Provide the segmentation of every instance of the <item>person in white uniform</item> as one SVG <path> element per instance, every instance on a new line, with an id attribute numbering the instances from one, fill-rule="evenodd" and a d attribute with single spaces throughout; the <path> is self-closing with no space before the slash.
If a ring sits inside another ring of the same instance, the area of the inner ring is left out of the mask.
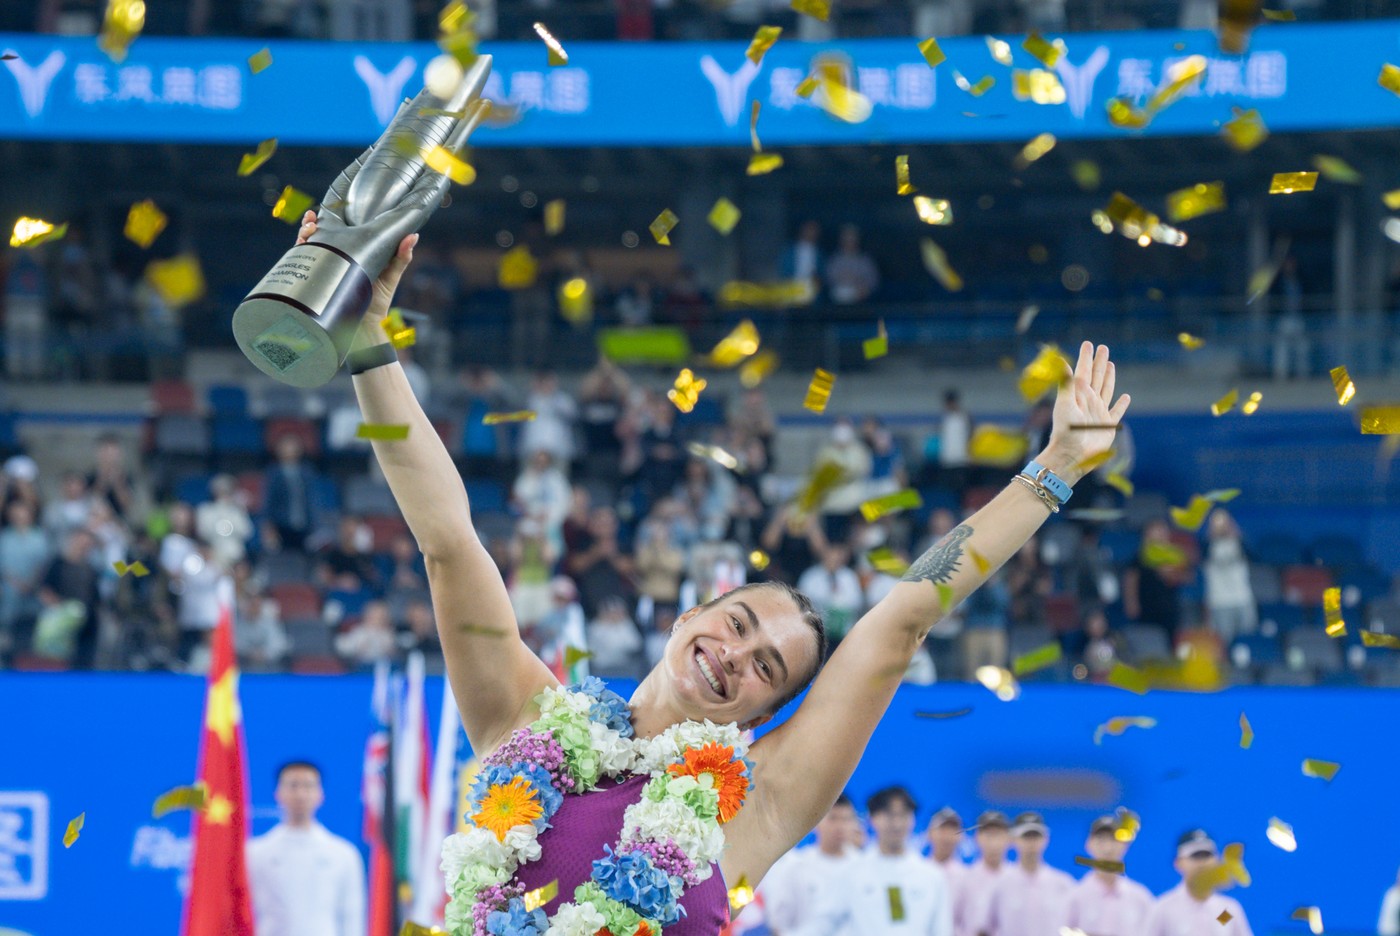
<path id="1" fill-rule="evenodd" d="M 860 821 L 850 797 L 843 793 L 815 828 L 816 845 L 794 849 L 781 858 L 768 873 L 759 889 L 764 901 L 765 914 L 770 931 L 776 936 L 787 936 L 800 932 L 811 923 L 821 895 L 843 885 L 851 857 L 858 849 Z"/>
<path id="2" fill-rule="evenodd" d="M 319 767 L 304 761 L 293 761 L 279 768 L 275 798 L 282 812 L 282 823 L 247 843 L 247 861 L 257 936 L 365 936 L 367 924 L 365 900 L 366 882 L 364 865 L 359 850 L 345 839 L 333 835 L 314 818 L 324 799 Z"/>
<path id="3" fill-rule="evenodd" d="M 1145 918 L 1152 906 L 1154 897 L 1146 887 L 1118 872 L 1101 867 L 1089 870 L 1074 888 L 1069 897 L 1065 918 L 1065 925 L 1099 936 L 1138 936 Z M 1086 847 L 1089 856 L 1096 861 L 1123 863 L 1130 843 L 1118 838 L 1119 822 L 1112 814 L 1096 818 L 1091 825 Z"/>
<path id="4" fill-rule="evenodd" d="M 996 882 L 1015 864 L 1005 858 L 1010 847 L 1009 820 L 1005 814 L 996 810 L 988 810 L 980 814 L 976 823 L 975 840 L 980 853 L 979 861 L 969 866 L 957 892 L 958 903 L 955 909 L 955 927 L 957 936 L 985 936 L 981 930 L 986 918 Z"/>
<path id="5" fill-rule="evenodd" d="M 1377 929 L 1378 936 L 1400 936 L 1400 872 L 1398 872 L 1395 884 L 1386 891 L 1383 897 Z"/>
<path id="6" fill-rule="evenodd" d="M 1180 884 L 1160 896 L 1147 917 L 1140 936 L 1198 936 L 1202 933 L 1211 933 L 1217 936 L 1253 936 L 1242 907 L 1236 900 L 1211 890 L 1201 893 L 1201 888 L 1190 886 L 1212 871 L 1220 862 L 1217 846 L 1205 830 L 1195 829 L 1184 834 L 1178 841 L 1177 855 L 1174 865 L 1182 879 Z"/>
<path id="7" fill-rule="evenodd" d="M 1040 813 L 1026 812 L 1017 816 L 1010 830 L 1018 860 L 999 877 L 993 889 L 986 919 L 979 930 L 993 936 L 1059 936 L 1068 897 L 1076 882 L 1070 875 L 1045 863 L 1044 855 L 1049 839 L 1049 831 Z"/>
<path id="8" fill-rule="evenodd" d="M 950 899 L 955 912 L 959 902 L 962 884 L 969 869 L 957 852 L 963 836 L 962 819 L 952 807 L 944 807 L 933 815 L 927 830 L 931 848 L 929 859 L 943 871 L 949 886 Z"/>
<path id="9" fill-rule="evenodd" d="M 897 786 L 878 791 L 868 802 L 869 819 L 875 833 L 875 846 L 851 860 L 843 887 L 833 888 L 823 896 L 815 924 L 802 935 L 822 936 L 847 930 L 865 936 L 914 936 L 953 936 L 952 899 L 944 872 L 910 846 L 917 806 L 909 791 Z"/>

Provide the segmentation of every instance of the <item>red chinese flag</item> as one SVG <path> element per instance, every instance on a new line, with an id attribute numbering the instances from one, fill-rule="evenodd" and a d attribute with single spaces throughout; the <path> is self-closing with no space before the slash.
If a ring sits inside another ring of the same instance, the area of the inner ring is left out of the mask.
<path id="1" fill-rule="evenodd" d="M 249 886 L 245 861 L 245 843 L 247 838 L 246 759 L 237 684 L 238 676 L 233 647 L 233 628 L 230 601 L 224 599 L 213 638 L 201 748 L 199 777 L 208 789 L 205 811 L 195 814 L 193 824 L 194 849 L 191 871 L 191 884 L 184 911 L 183 936 L 253 936 L 254 929 Z"/>

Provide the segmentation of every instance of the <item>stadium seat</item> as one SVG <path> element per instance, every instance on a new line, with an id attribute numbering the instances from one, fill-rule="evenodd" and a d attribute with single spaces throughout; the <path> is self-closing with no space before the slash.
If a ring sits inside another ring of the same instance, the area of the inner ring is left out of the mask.
<path id="1" fill-rule="evenodd" d="M 1078 598 L 1071 594 L 1055 594 L 1044 598 L 1043 607 L 1047 624 L 1055 634 L 1062 634 L 1077 630 L 1080 625 L 1080 608 Z"/>
<path id="2" fill-rule="evenodd" d="M 1264 667 L 1259 681 L 1261 685 L 1299 687 L 1312 685 L 1314 681 L 1312 674 L 1305 670 L 1294 669 L 1282 662 Z"/>
<path id="3" fill-rule="evenodd" d="M 1350 608 L 1367 605 L 1372 600 L 1387 596 L 1390 590 L 1390 580 L 1387 575 L 1369 566 L 1349 568 L 1338 575 L 1337 584 L 1341 589 L 1343 608 Z"/>
<path id="4" fill-rule="evenodd" d="M 508 509 L 508 501 L 505 488 L 500 482 L 484 479 L 465 481 L 466 489 L 472 512 L 506 513 Z M 606 503 L 609 498 L 599 499 L 595 498 L 595 503 Z"/>
<path id="5" fill-rule="evenodd" d="M 1160 493 L 1148 491 L 1138 491 L 1124 503 L 1124 522 L 1133 529 L 1139 529 L 1151 520 L 1167 519 L 1170 504 L 1167 498 Z"/>
<path id="6" fill-rule="evenodd" d="M 1121 633 L 1132 660 L 1137 662 L 1170 659 L 1174 656 L 1166 631 L 1155 625 L 1149 624 L 1133 623 L 1122 627 Z"/>
<path id="7" fill-rule="evenodd" d="M 306 418 L 310 413 L 309 395 L 303 390 L 276 383 L 262 387 L 252 401 L 253 414 L 267 419 L 284 418 Z"/>
<path id="8" fill-rule="evenodd" d="M 300 657 L 333 654 L 332 630 L 320 619 L 295 619 L 286 621 L 285 627 L 293 656 Z"/>
<path id="9" fill-rule="evenodd" d="M 1283 658 L 1280 643 L 1276 638 L 1257 634 L 1238 637 L 1231 646 L 1229 655 L 1232 663 L 1238 668 L 1257 667 L 1279 662 Z"/>
<path id="10" fill-rule="evenodd" d="M 1270 565 L 1259 563 L 1252 563 L 1250 567 L 1250 583 L 1254 598 L 1260 604 L 1270 604 L 1283 601 L 1281 578 L 1277 569 Z"/>
<path id="11" fill-rule="evenodd" d="M 1389 597 L 1382 597 L 1374 600 L 1367 606 L 1365 616 L 1366 628 L 1374 632 L 1395 635 L 1400 635 L 1400 600 Z"/>
<path id="12" fill-rule="evenodd" d="M 192 386 L 184 380 L 160 380 L 152 383 L 150 389 L 150 411 L 157 416 L 174 414 L 193 415 L 197 410 L 195 393 Z"/>
<path id="13" fill-rule="evenodd" d="M 265 554 L 258 563 L 258 571 L 269 586 L 291 583 L 305 583 L 310 577 L 310 563 L 305 554 L 291 550 Z M 287 617 L 284 609 L 283 616 Z"/>
<path id="14" fill-rule="evenodd" d="M 264 438 L 266 449 L 270 452 L 275 450 L 279 440 L 286 435 L 294 435 L 301 441 L 306 457 L 317 458 L 321 451 L 321 433 L 316 423 L 310 419 L 300 418 L 281 417 L 269 419 L 266 425 Z"/>
<path id="15" fill-rule="evenodd" d="M 1328 569 L 1316 566 L 1294 565 L 1284 569 L 1282 573 L 1282 583 L 1285 602 L 1306 607 L 1317 607 L 1321 605 L 1324 591 L 1334 585 L 1333 573 Z"/>
<path id="16" fill-rule="evenodd" d="M 1113 563 L 1117 566 L 1126 566 L 1132 564 L 1139 550 L 1141 538 L 1140 534 L 1134 530 L 1120 529 L 1105 529 L 1100 536 L 1100 546 L 1107 551 Z"/>
<path id="17" fill-rule="evenodd" d="M 304 582 L 285 582 L 277 585 L 270 585 L 267 591 L 268 596 L 277 602 L 283 619 L 288 620 L 296 618 L 319 618 L 322 605 L 321 595 L 317 588 Z"/>
<path id="18" fill-rule="evenodd" d="M 263 439 L 263 426 L 256 420 L 245 417 L 214 417 L 211 429 L 213 451 L 220 456 L 234 455 L 251 456 L 261 456 L 266 451 Z"/>
<path id="19" fill-rule="evenodd" d="M 205 474 L 183 476 L 175 482 L 174 489 L 175 496 L 178 501 L 197 506 L 211 499 L 209 487 L 210 476 Z"/>
<path id="20" fill-rule="evenodd" d="M 378 552 L 386 551 L 394 538 L 401 534 L 408 532 L 408 526 L 401 516 L 397 515 L 381 514 L 383 515 L 372 515 L 364 517 L 364 522 L 370 529 L 373 535 L 373 551 Z"/>
<path id="21" fill-rule="evenodd" d="M 243 494 L 248 512 L 255 517 L 263 511 L 264 503 L 264 491 L 265 477 L 261 471 L 247 471 L 237 476 L 236 483 L 238 490 Z"/>
<path id="22" fill-rule="evenodd" d="M 1050 566 L 1057 566 L 1069 562 L 1073 557 L 1083 537 L 1080 527 L 1071 523 L 1052 523 L 1042 528 L 1039 534 L 1041 560 Z"/>
<path id="23" fill-rule="evenodd" d="M 344 501 L 345 509 L 348 513 L 360 515 L 375 514 L 392 514 L 397 512 L 398 508 L 391 491 L 386 484 L 368 475 L 358 475 L 348 479 L 344 486 Z"/>
<path id="24" fill-rule="evenodd" d="M 195 416 L 180 414 L 170 414 L 157 417 L 154 438 L 154 446 L 159 456 L 180 455 L 205 457 L 210 453 L 210 430 L 204 420 Z"/>
<path id="25" fill-rule="evenodd" d="M 1315 540 L 1307 549 L 1307 556 L 1314 564 L 1327 567 L 1335 571 L 1348 570 L 1365 566 L 1366 562 L 1363 549 L 1354 538 L 1347 536 L 1322 536 Z"/>
<path id="26" fill-rule="evenodd" d="M 295 674 L 304 675 L 342 675 L 347 672 L 346 666 L 338 657 L 327 655 L 314 655 L 316 656 L 294 657 L 291 662 L 290 671 Z"/>
<path id="27" fill-rule="evenodd" d="M 1299 606 L 1281 603 L 1265 605 L 1261 603 L 1258 610 L 1260 633 L 1269 636 L 1276 636 L 1304 626 L 1305 616 L 1303 609 Z"/>
<path id="28" fill-rule="evenodd" d="M 11 668 L 17 671 L 50 672 L 67 671 L 70 667 L 69 663 L 63 660 L 26 653 L 16 653 L 11 660 Z"/>
<path id="29" fill-rule="evenodd" d="M 1335 638 L 1330 637 L 1323 631 L 1318 629 L 1302 628 L 1289 633 L 1284 637 L 1285 657 L 1300 650 L 1307 665 L 1323 673 L 1334 673 L 1345 669 L 1342 642 Z"/>
<path id="30" fill-rule="evenodd" d="M 1258 537 L 1249 548 L 1249 553 L 1257 561 L 1280 567 L 1300 563 L 1303 558 L 1303 549 L 1298 540 L 1290 535 L 1279 533 L 1272 533 Z"/>
<path id="31" fill-rule="evenodd" d="M 240 418 L 248 416 L 248 392 L 240 385 L 212 385 L 207 389 L 206 398 L 211 415 L 218 417 L 232 417 Z"/>

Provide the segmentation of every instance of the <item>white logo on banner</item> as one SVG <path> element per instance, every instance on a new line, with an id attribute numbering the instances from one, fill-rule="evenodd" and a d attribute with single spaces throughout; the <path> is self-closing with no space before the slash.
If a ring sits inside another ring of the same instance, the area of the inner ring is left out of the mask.
<path id="1" fill-rule="evenodd" d="M 388 73 L 380 73 L 366 56 L 356 55 L 353 61 L 354 68 L 368 88 L 371 106 L 380 124 L 387 126 L 394 116 L 400 104 L 404 86 L 416 70 L 416 59 L 406 56 Z"/>
<path id="2" fill-rule="evenodd" d="M 725 71 L 712 56 L 706 55 L 700 61 L 701 70 L 714 87 L 720 112 L 727 126 L 737 126 L 750 85 L 759 72 L 759 66 L 746 59 L 743 66 L 732 75 Z"/>
<path id="3" fill-rule="evenodd" d="M 18 57 L 4 60 L 3 64 L 13 75 L 19 87 L 23 107 L 30 118 L 38 118 L 45 108 L 47 96 L 53 80 L 66 61 L 66 57 L 62 51 L 54 50 L 37 67 L 28 65 L 23 59 Z M 15 54 L 11 50 L 7 50 L 7 54 Z"/>
<path id="4" fill-rule="evenodd" d="M 44 793 L 36 791 L 14 792 L 0 791 L 0 900 L 41 900 L 47 896 L 48 857 L 49 801 Z"/>
<path id="5" fill-rule="evenodd" d="M 1093 96 L 1094 83 L 1109 60 L 1109 48 L 1100 45 L 1082 65 L 1075 66 L 1065 57 L 1061 57 L 1055 67 L 1065 87 L 1067 102 L 1072 114 L 1078 119 L 1083 120 Z"/>

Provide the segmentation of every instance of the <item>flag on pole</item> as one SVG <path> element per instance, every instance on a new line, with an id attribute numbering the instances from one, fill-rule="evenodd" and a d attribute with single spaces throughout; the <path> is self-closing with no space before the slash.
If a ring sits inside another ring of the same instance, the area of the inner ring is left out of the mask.
<path id="1" fill-rule="evenodd" d="M 371 708 L 371 731 L 366 743 L 362 787 L 362 801 L 364 812 L 363 838 L 370 849 L 367 936 L 397 936 L 397 900 L 392 845 L 394 841 L 392 799 L 392 698 L 388 664 L 382 662 L 376 665 Z"/>
<path id="2" fill-rule="evenodd" d="M 415 871 L 423 846 L 429 789 L 429 752 L 424 693 L 425 668 L 423 654 L 416 652 L 409 655 L 400 703 L 400 713 L 395 722 L 393 770 L 396 832 L 395 860 L 400 908 L 405 914 L 414 904 Z"/>
<path id="3" fill-rule="evenodd" d="M 435 747 L 424 835 L 414 874 L 414 901 L 409 919 L 422 925 L 445 926 L 444 914 L 447 896 L 440 865 L 440 852 L 443 839 L 457 831 L 456 813 L 459 748 L 464 739 L 457 707 L 450 684 L 445 678 L 438 735 Z"/>
<path id="4" fill-rule="evenodd" d="M 191 882 L 184 909 L 182 933 L 186 936 L 253 936 L 253 918 L 245 858 L 248 812 L 245 781 L 246 761 L 233 639 L 232 584 L 226 579 L 220 584 L 219 617 L 213 634 L 211 666 L 208 674 L 204 722 L 200 746 L 198 778 L 207 788 L 206 809 L 194 813 Z"/>

